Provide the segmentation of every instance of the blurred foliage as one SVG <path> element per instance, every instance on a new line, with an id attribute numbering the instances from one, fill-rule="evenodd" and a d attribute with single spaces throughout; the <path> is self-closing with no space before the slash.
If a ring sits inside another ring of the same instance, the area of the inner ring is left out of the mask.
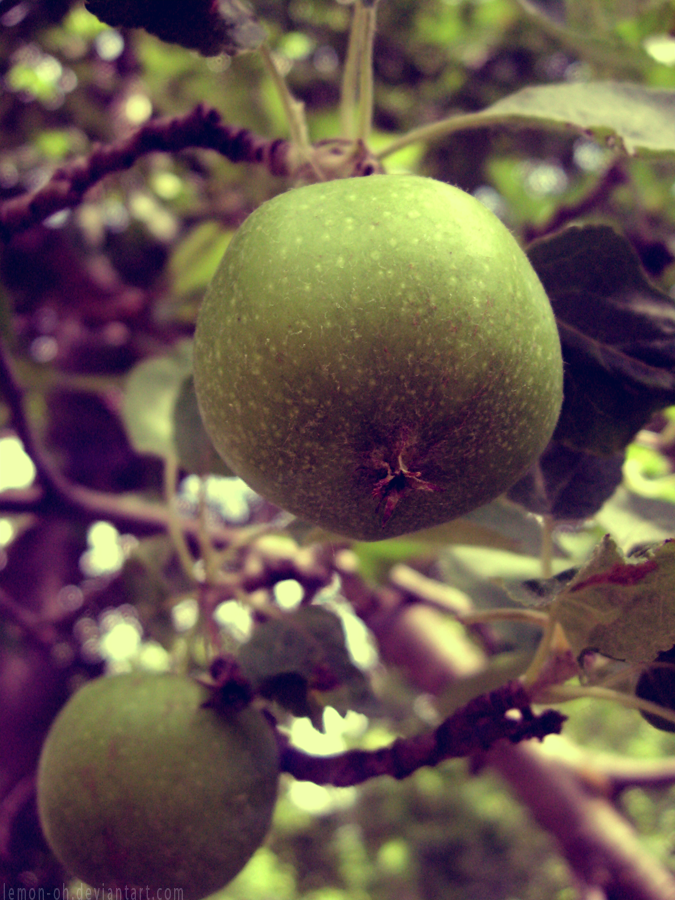
<path id="1" fill-rule="evenodd" d="M 119 420 L 124 401 L 119 378 L 158 372 L 176 344 L 191 334 L 200 296 L 234 229 L 258 203 L 287 186 L 262 170 L 233 165 L 214 153 L 189 150 L 175 156 L 153 155 L 94 189 L 83 206 L 19 237 L 0 256 L 0 334 L 11 334 L 32 415 L 69 477 L 100 490 L 131 491 L 157 498 L 161 491 L 162 457 L 175 442 L 175 420 L 160 419 L 167 432 L 136 440 L 137 457 Z M 474 778 L 460 762 L 421 772 L 402 784 L 383 779 L 355 791 L 286 784 L 269 843 L 221 896 L 230 900 L 438 900 L 572 900 L 567 864 L 502 785 L 484 772 Z M 281 105 L 258 56 L 203 58 L 137 30 L 113 30 L 68 0 L 24 0 L 0 17 L 0 200 L 41 186 L 55 167 L 101 143 L 119 139 L 153 116 L 178 115 L 202 101 L 217 107 L 226 121 L 274 138 L 288 133 Z M 381 5 L 375 55 L 375 150 L 407 130 L 455 112 L 476 112 L 526 86 L 622 76 L 652 87 L 675 87 L 672 5 L 665 2 L 513 2 L 509 0 L 388 0 Z M 409 147 L 387 160 L 390 170 L 411 168 L 472 191 L 497 212 L 524 241 L 543 236 L 562 208 L 581 208 L 595 192 L 591 220 L 620 225 L 659 291 L 675 291 L 675 164 L 672 159 L 620 158 L 621 179 L 610 191 L 596 192 L 614 159 L 611 149 L 587 137 L 522 128 L 459 133 L 450 141 Z M 91 533 L 7 518 L 11 539 L 0 534 L 0 582 L 38 609 L 59 579 L 60 603 L 95 585 L 94 600 L 82 610 L 73 602 L 73 617 L 78 669 L 71 681 L 99 671 L 116 627 L 136 631 L 135 663 L 165 666 L 167 653 L 199 656 L 188 587 L 163 537 L 140 541 L 116 534 L 117 563 L 106 569 Z M 475 607 L 512 606 L 503 582 L 538 576 L 537 532 L 530 517 L 501 509 L 478 513 L 457 531 L 356 548 L 362 572 L 374 583 L 408 560 L 469 595 Z M 675 530 L 675 412 L 661 413 L 627 450 L 623 487 L 593 521 L 557 534 L 555 568 L 579 565 L 607 529 L 627 551 L 635 544 L 663 539 Z M 337 104 L 350 8 L 329 0 L 261 0 L 254 5 L 292 90 L 305 104 L 314 140 L 338 133 Z M 567 735 L 582 745 L 640 759 L 674 755 L 675 737 L 653 730 L 638 715 L 595 700 L 571 704 Z M 672 866 L 674 790 L 633 790 L 620 801 L 652 853 Z M 416 696 L 391 675 L 378 689 L 385 711 L 352 741 L 365 744 L 430 724 L 414 710 Z M 530 653 L 536 636 L 526 625 L 496 627 L 499 649 Z M 38 855 L 19 858 L 23 865 L 48 873 L 47 856 L 28 813 L 22 834 Z M 179 364 L 155 401 L 174 409 Z M 181 508 L 196 511 L 204 499 L 185 482 Z M 4 660 L 17 635 L 0 623 Z M 242 639 L 235 613 L 227 626 L 234 646 Z M 56 696 L 43 699 L 48 712 L 61 700 L 62 678 Z M 107 578 L 126 557 L 120 578 Z M 0 429 L 6 424 L 6 409 L 0 402 Z M 148 401 L 143 386 L 135 409 Z M 275 513 L 258 506 L 261 521 Z"/>

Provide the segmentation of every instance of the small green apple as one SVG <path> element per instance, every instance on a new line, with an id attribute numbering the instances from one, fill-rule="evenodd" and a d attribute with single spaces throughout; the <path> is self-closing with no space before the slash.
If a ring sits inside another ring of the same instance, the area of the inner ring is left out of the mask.
<path id="1" fill-rule="evenodd" d="M 61 710 L 47 735 L 38 767 L 38 803 L 40 818 L 47 841 L 64 866 L 90 886 L 150 888 L 152 897 L 157 889 L 181 889 L 184 900 L 197 900 L 223 887 L 241 870 L 267 834 L 276 799 L 279 755 L 274 734 L 260 712 L 250 707 L 232 714 L 202 707 L 210 692 L 191 678 L 168 674 L 135 673 L 96 679 L 80 689 Z"/>
<path id="2" fill-rule="evenodd" d="M 500 220 L 475 198 L 444 183 L 413 175 L 375 175 L 304 186 L 278 196 L 258 207 L 234 236 L 204 299 L 198 319 L 194 351 L 195 386 L 206 429 L 225 462 L 258 493 L 309 522 L 356 539 L 377 540 L 443 523 L 486 503 L 508 489 L 542 452 L 556 424 L 562 400 L 562 364 L 559 336 L 549 301 L 525 254 Z"/>

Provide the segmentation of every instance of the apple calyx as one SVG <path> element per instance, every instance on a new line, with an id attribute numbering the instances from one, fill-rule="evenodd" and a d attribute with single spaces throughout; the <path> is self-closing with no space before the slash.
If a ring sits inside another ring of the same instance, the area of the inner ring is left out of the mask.
<path id="1" fill-rule="evenodd" d="M 392 450 L 381 446 L 374 449 L 371 455 L 371 462 L 380 472 L 384 469 L 386 474 L 378 479 L 372 489 L 372 495 L 381 501 L 377 510 L 381 509 L 381 525 L 385 525 L 391 517 L 401 499 L 408 494 L 418 491 L 435 492 L 443 492 L 443 488 L 423 477 L 422 470 L 417 467 L 414 451 L 414 442 L 408 429 L 403 429 Z M 412 462 L 407 463 L 404 458 L 406 454 L 412 457 Z"/>

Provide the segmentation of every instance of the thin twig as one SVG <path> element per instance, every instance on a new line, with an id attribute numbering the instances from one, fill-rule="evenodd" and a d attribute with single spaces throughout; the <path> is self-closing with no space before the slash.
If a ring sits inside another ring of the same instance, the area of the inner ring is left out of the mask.
<path id="1" fill-rule="evenodd" d="M 23 607 L 12 598 L 4 589 L 0 586 L 0 617 L 11 620 L 38 645 L 49 648 L 53 647 L 57 637 L 55 628 L 51 623 L 43 621 L 32 611 Z"/>
<path id="2" fill-rule="evenodd" d="M 263 43 L 259 49 L 265 68 L 275 87 L 278 96 L 281 101 L 288 123 L 291 141 L 300 153 L 305 162 L 309 159 L 310 151 L 310 143 L 306 118 L 304 111 L 304 104 L 293 97 L 284 78 L 281 74 L 267 43 Z"/>
<path id="3" fill-rule="evenodd" d="M 482 112 L 453 115 L 442 120 L 417 127 L 394 139 L 376 155 L 380 161 L 406 147 L 416 143 L 430 143 L 461 131 L 492 127 L 503 123 L 503 117 L 483 111 Z"/>
<path id="4" fill-rule="evenodd" d="M 177 508 L 176 485 L 178 474 L 178 461 L 173 455 L 165 459 L 163 475 L 164 489 L 164 496 L 167 514 L 167 528 L 170 538 L 183 572 L 190 583 L 195 582 L 195 566 L 196 562 L 191 553 L 182 528 L 182 522 Z"/>
<path id="5" fill-rule="evenodd" d="M 53 464 L 45 455 L 28 420 L 24 406 L 24 393 L 14 373 L 8 349 L 4 340 L 0 337 L 0 395 L 4 397 L 6 403 L 9 408 L 11 422 L 17 435 L 21 441 L 25 451 L 31 458 L 35 466 L 38 479 L 48 492 L 60 493 L 61 485 L 61 477 Z"/>
<path id="6" fill-rule="evenodd" d="M 563 685 L 551 685 L 539 695 L 542 702 L 559 703 L 577 699 L 593 698 L 597 700 L 614 702 L 627 708 L 638 710 L 660 717 L 675 725 L 675 711 L 664 707 L 656 703 L 637 696 L 601 686 L 587 685 Z"/>
<path id="7" fill-rule="evenodd" d="M 19 779 L 0 801 L 0 859 L 9 860 L 11 855 L 10 846 L 12 824 L 20 811 L 32 797 L 35 791 L 35 775 L 32 773 Z"/>
<path id="8" fill-rule="evenodd" d="M 623 162 L 619 160 L 607 168 L 600 179 L 586 195 L 576 203 L 568 205 L 562 205 L 557 208 L 552 218 L 541 227 L 529 226 L 525 233 L 525 238 L 527 242 L 552 234 L 561 229 L 566 225 L 583 216 L 598 209 L 602 202 L 619 186 L 628 180 Z"/>

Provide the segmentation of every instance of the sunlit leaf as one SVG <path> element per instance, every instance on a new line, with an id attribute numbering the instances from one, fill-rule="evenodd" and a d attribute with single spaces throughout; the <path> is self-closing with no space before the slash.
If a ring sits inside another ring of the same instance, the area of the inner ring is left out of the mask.
<path id="1" fill-rule="evenodd" d="M 637 84 L 607 81 L 571 83 L 527 87 L 496 102 L 484 111 L 485 117 L 506 124 L 530 125 L 548 128 L 554 127 L 592 135 L 600 142 L 604 141 L 629 155 L 640 153 L 662 154 L 675 152 L 675 90 L 651 88 Z"/>
<path id="2" fill-rule="evenodd" d="M 621 486 L 598 514 L 597 521 L 600 526 L 611 533 L 624 550 L 653 546 L 662 542 L 675 534 L 675 504 L 657 499 L 640 496 Z"/>
<path id="3" fill-rule="evenodd" d="M 232 232 L 224 232 L 216 222 L 204 222 L 191 230 L 178 242 L 172 254 L 170 268 L 175 293 L 182 295 L 205 290 L 215 272 L 232 235 Z"/>
<path id="4" fill-rule="evenodd" d="M 177 454 L 174 439 L 174 408 L 185 379 L 192 373 L 192 343 L 187 341 L 176 344 L 171 353 L 165 356 L 145 360 L 134 367 L 129 376 L 126 385 L 122 412 L 125 425 L 132 444 L 138 453 L 146 453 L 166 458 Z"/>
<path id="5" fill-rule="evenodd" d="M 669 649 L 675 644 L 675 541 L 667 541 L 643 555 L 632 558 L 625 557 L 611 537 L 607 535 L 596 549 L 587 564 L 581 568 L 557 596 L 551 607 L 551 613 L 563 626 L 567 638 L 576 656 L 587 650 L 593 650 L 611 658 L 636 663 L 645 663 L 655 659 L 659 652 Z"/>

